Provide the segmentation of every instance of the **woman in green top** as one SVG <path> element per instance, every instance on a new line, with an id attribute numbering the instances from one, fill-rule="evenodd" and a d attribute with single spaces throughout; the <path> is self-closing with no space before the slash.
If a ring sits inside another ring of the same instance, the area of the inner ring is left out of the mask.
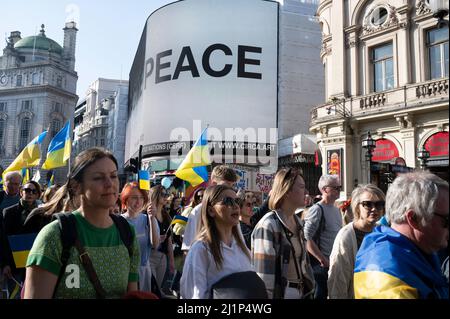
<path id="1" fill-rule="evenodd" d="M 111 153 L 103 149 L 93 148 L 80 153 L 75 159 L 73 169 L 66 184 L 68 192 L 73 196 L 79 195 L 81 206 L 74 213 L 78 239 L 90 258 L 100 283 L 106 293 L 106 298 L 120 298 L 128 292 L 137 290 L 139 260 L 140 256 L 135 234 L 132 228 L 133 240 L 131 257 L 125 245 L 121 240 L 120 234 L 109 214 L 109 209 L 113 207 L 118 197 L 119 186 L 117 161 Z M 96 292 L 86 273 L 80 261 L 80 256 L 76 247 L 71 247 L 67 267 L 62 269 L 61 257 L 62 249 L 61 235 L 58 221 L 54 221 L 43 228 L 38 235 L 28 256 L 24 298 L 96 298 Z M 62 270 L 64 272 L 58 284 L 58 277 Z"/>

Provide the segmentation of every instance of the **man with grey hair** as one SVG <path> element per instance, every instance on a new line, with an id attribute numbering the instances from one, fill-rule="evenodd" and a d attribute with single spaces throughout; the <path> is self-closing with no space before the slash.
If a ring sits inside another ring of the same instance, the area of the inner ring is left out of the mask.
<path id="1" fill-rule="evenodd" d="M 334 205 L 340 194 L 341 186 L 339 176 L 335 175 L 324 175 L 319 178 L 318 187 L 322 195 L 322 200 L 312 206 L 305 218 L 304 234 L 307 241 L 306 246 L 310 255 L 310 259 L 313 270 L 316 283 L 315 299 L 327 299 L 327 286 L 329 262 L 329 257 L 331 253 L 334 241 L 337 234 L 343 225 L 341 213 L 338 208 Z"/>
<path id="2" fill-rule="evenodd" d="M 425 299 L 432 298 L 449 299 L 449 286 L 441 271 L 440 263 L 436 252 L 446 247 L 448 243 L 449 233 L 449 188 L 448 183 L 437 176 L 427 171 L 417 171 L 410 173 L 404 174 L 397 177 L 387 191 L 386 200 L 386 216 L 392 227 L 379 226 L 370 234 L 366 236 L 357 254 L 355 266 L 354 280 L 355 298 L 398 299 Z"/>

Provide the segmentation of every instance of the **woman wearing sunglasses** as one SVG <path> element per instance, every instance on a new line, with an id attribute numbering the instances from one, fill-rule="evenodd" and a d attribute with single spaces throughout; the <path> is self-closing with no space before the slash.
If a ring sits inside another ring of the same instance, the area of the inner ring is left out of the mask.
<path id="1" fill-rule="evenodd" d="M 180 290 L 182 298 L 187 299 L 207 299 L 211 298 L 211 289 L 214 283 L 227 276 L 239 272 L 252 271 L 249 251 L 245 245 L 239 234 L 239 206 L 236 194 L 230 187 L 223 185 L 218 185 L 207 188 L 204 194 L 201 211 L 201 229 L 197 239 L 191 247 L 187 255 L 183 270 Z"/>
<path id="2" fill-rule="evenodd" d="M 335 239 L 330 257 L 330 266 L 328 274 L 328 295 L 330 299 L 354 299 L 353 279 L 355 259 L 358 250 L 365 236 L 371 232 L 385 212 L 385 194 L 377 187 L 371 184 L 358 186 L 352 193 L 351 198 L 351 206 L 354 216 L 354 220 L 342 228 L 337 235 Z"/>

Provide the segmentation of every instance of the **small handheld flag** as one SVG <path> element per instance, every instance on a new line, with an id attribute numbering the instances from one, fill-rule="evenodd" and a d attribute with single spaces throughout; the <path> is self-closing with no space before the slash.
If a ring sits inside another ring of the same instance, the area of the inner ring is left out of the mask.
<path id="1" fill-rule="evenodd" d="M 139 180 L 139 188 L 143 190 L 150 190 L 150 175 L 148 171 L 144 170 L 140 170 L 138 174 Z"/>
<path id="2" fill-rule="evenodd" d="M 23 168 L 21 173 L 22 175 L 22 185 L 24 185 L 30 181 L 30 176 L 29 169 L 27 168 Z"/>
<path id="3" fill-rule="evenodd" d="M 25 268 L 29 252 L 31 249 L 34 241 L 38 233 L 29 233 L 31 234 L 12 235 L 8 236 L 8 239 L 13 256 L 16 268 Z"/>
<path id="4" fill-rule="evenodd" d="M 188 221 L 188 217 L 185 217 L 181 215 L 175 215 L 171 223 L 171 225 L 175 224 L 179 224 L 186 225 Z"/>
<path id="5" fill-rule="evenodd" d="M 54 185 L 54 173 L 52 170 L 52 173 L 47 185 L 48 187 L 52 187 L 50 186 Z"/>

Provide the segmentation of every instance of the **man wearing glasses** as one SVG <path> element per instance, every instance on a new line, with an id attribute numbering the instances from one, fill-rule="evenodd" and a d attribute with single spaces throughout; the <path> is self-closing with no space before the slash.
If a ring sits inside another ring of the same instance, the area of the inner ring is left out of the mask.
<path id="1" fill-rule="evenodd" d="M 20 198 L 18 203 L 4 209 L 3 212 L 3 227 L 4 235 L 2 251 L 3 257 L 3 268 L 2 272 L 5 277 L 9 279 L 14 279 L 9 281 L 11 291 L 14 286 L 14 281 L 23 282 L 25 277 L 25 268 L 16 269 L 11 249 L 8 240 L 8 236 L 22 234 L 26 233 L 24 226 L 24 222 L 33 209 L 37 208 L 39 202 L 38 201 L 41 195 L 41 189 L 39 184 L 33 180 L 20 187 Z"/>
<path id="2" fill-rule="evenodd" d="M 441 271 L 439 259 L 436 252 L 441 249 L 447 247 L 449 235 L 449 188 L 448 183 L 437 176 L 426 171 L 418 171 L 398 176 L 388 189 L 386 197 L 386 216 L 392 227 L 379 226 L 370 234 L 365 237 L 356 257 L 354 278 L 355 298 L 395 299 L 449 299 L 449 286 Z"/>
<path id="3" fill-rule="evenodd" d="M 307 242 L 306 246 L 310 256 L 310 260 L 316 282 L 315 299 L 327 299 L 327 285 L 329 262 L 329 257 L 331 253 L 334 241 L 337 234 L 342 227 L 343 223 L 341 214 L 339 210 L 335 205 L 335 201 L 339 198 L 341 187 L 340 180 L 338 175 L 323 175 L 319 180 L 318 187 L 322 195 L 322 200 L 311 207 L 305 219 L 304 231 Z"/>

